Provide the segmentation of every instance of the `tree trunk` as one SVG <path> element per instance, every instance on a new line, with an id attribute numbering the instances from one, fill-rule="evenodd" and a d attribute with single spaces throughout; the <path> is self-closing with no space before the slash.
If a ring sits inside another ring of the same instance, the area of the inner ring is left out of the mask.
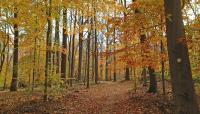
<path id="1" fill-rule="evenodd" d="M 60 41 L 59 30 L 59 26 L 60 18 L 59 17 L 57 18 L 56 19 L 55 33 L 55 40 L 56 54 L 56 65 L 55 63 L 56 68 L 57 69 L 55 69 L 57 74 L 59 74 L 60 70 L 60 51 L 58 50 L 60 46 Z M 59 16 L 60 16 L 60 10 L 58 10 Z"/>
<path id="2" fill-rule="evenodd" d="M 62 44 L 62 48 L 64 51 L 63 53 L 62 51 L 61 58 L 61 79 L 64 80 L 66 79 L 66 62 L 67 56 L 65 55 L 67 55 L 66 51 L 67 47 L 67 11 L 65 8 L 63 11 L 63 35 Z"/>
<path id="3" fill-rule="evenodd" d="M 90 71 L 90 38 L 91 32 L 90 30 L 88 34 L 87 45 L 87 88 L 89 88 L 89 84 L 90 78 L 89 79 Z"/>
<path id="4" fill-rule="evenodd" d="M 148 68 L 149 71 L 150 83 L 148 92 L 151 93 L 156 93 L 157 91 L 157 84 L 155 72 L 154 68 L 150 68 L 152 67 L 150 65 Z"/>
<path id="5" fill-rule="evenodd" d="M 98 82 L 98 47 L 97 36 L 96 23 L 96 16 L 94 16 L 95 30 L 94 29 L 95 41 L 95 52 L 94 50 L 95 58 L 95 84 L 99 83 Z M 96 11 L 95 10 L 95 12 L 96 12 Z"/>
<path id="6" fill-rule="evenodd" d="M 126 66 L 125 71 L 125 79 L 126 81 L 130 80 L 130 74 L 128 66 Z"/>
<path id="7" fill-rule="evenodd" d="M 113 81 L 114 81 L 118 80 L 116 78 L 116 45 L 115 47 L 116 43 L 116 29 L 114 28 L 113 36 L 114 40 L 113 42 L 114 42 L 113 46 L 114 45 L 113 49 L 114 47 L 114 59 L 113 57 L 114 61 L 114 67 L 113 71 L 114 69 L 113 74 Z"/>
<path id="8" fill-rule="evenodd" d="M 162 80 L 162 84 L 163 94 L 164 96 L 166 92 L 165 87 L 165 64 L 163 59 L 162 57 L 161 64 L 161 68 Z M 162 39 L 161 41 L 161 54 L 165 53 L 164 52 L 164 49 Z"/>
<path id="9" fill-rule="evenodd" d="M 143 68 L 142 72 L 142 76 L 143 86 L 147 86 L 147 73 L 146 68 Z"/>
<path id="10" fill-rule="evenodd" d="M 170 69 L 172 84 L 172 88 L 175 106 L 175 114 L 198 114 L 200 113 L 198 107 L 197 99 L 196 98 L 192 76 L 191 68 L 189 58 L 188 49 L 186 40 L 182 15 L 181 8 L 181 0 L 164 0 L 165 4 L 166 26 L 166 30 L 168 47 L 168 51 L 169 59 Z"/>
<path id="11" fill-rule="evenodd" d="M 82 80 L 81 79 L 81 75 L 82 61 L 82 52 L 83 48 L 82 50 L 83 46 L 83 27 L 81 27 L 79 33 L 80 31 L 79 36 L 79 54 L 78 67 L 78 81 Z M 83 25 L 83 15 L 81 18 L 81 25 Z"/>
<path id="12" fill-rule="evenodd" d="M 75 11 L 74 22 L 73 32 L 72 39 L 72 50 L 71 54 L 72 52 L 71 61 L 71 67 L 70 78 L 70 82 L 69 80 L 70 84 L 69 82 L 70 86 L 72 86 L 72 79 L 74 76 L 74 72 L 75 60 L 74 62 L 75 58 L 75 40 L 76 32 L 75 34 L 76 29 L 75 31 L 76 27 L 77 15 L 77 11 Z"/>
<path id="13" fill-rule="evenodd" d="M 51 35 L 52 23 L 50 19 L 51 18 L 47 18 L 48 25 L 47 32 L 46 48 L 46 56 L 45 71 L 45 82 L 44 87 L 45 85 L 44 92 L 44 101 L 47 101 L 48 99 L 48 79 L 50 71 L 48 70 L 50 70 L 51 56 Z M 52 1 L 50 0 L 49 1 L 47 4 L 49 4 L 49 7 L 47 13 L 48 17 L 51 17 L 51 5 Z"/>
<path id="14" fill-rule="evenodd" d="M 108 41 L 108 36 L 106 39 L 106 58 L 105 71 L 105 80 L 108 81 L 108 54 L 107 56 L 109 47 L 108 44 L 109 46 Z M 108 28 L 107 26 L 107 30 L 108 32 Z"/>
<path id="15" fill-rule="evenodd" d="M 8 44 L 7 50 L 6 63 L 5 75 L 4 79 L 4 83 L 3 90 L 5 90 L 7 85 L 6 86 L 7 82 L 7 77 L 10 64 L 10 63 L 12 59 L 12 57 L 10 57 L 10 52 L 9 54 L 10 48 L 10 47 Z M 7 35 L 7 41 L 9 44 L 9 35 Z M 9 30 L 8 29 L 8 31 L 9 31 Z"/>
<path id="16" fill-rule="evenodd" d="M 34 91 L 35 82 L 36 68 L 36 56 L 37 52 L 36 54 L 37 48 L 36 50 L 37 46 L 37 39 L 35 36 L 34 41 L 34 52 L 33 57 L 34 55 L 33 62 L 33 66 L 32 79 L 32 91 Z M 36 29 L 36 31 L 37 31 L 37 30 Z"/>
<path id="17" fill-rule="evenodd" d="M 18 38 L 19 34 L 18 29 L 18 25 L 16 24 L 14 24 L 14 42 L 13 57 L 13 73 L 12 80 L 10 88 L 10 91 L 17 91 L 18 76 L 18 47 L 19 39 Z M 14 18 L 17 19 L 18 17 L 17 12 L 14 13 Z M 15 8 L 15 12 L 17 9 L 18 8 Z"/>

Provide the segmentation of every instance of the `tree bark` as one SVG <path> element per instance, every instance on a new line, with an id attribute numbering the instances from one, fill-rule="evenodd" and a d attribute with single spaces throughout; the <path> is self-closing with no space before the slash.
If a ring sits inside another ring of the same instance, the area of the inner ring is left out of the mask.
<path id="1" fill-rule="evenodd" d="M 106 58 L 105 71 L 105 80 L 108 81 L 108 55 L 107 55 L 109 47 L 108 44 L 109 46 L 108 41 L 108 36 L 106 39 Z M 108 28 L 107 26 L 107 30 L 108 32 Z"/>
<path id="2" fill-rule="evenodd" d="M 128 66 L 126 66 L 125 71 L 125 79 L 126 81 L 130 80 L 130 74 Z"/>
<path id="3" fill-rule="evenodd" d="M 70 82 L 69 80 L 70 84 L 69 82 L 70 86 L 72 86 L 72 79 L 74 76 L 74 72 L 75 60 L 74 62 L 75 58 L 75 40 L 76 32 L 75 34 L 76 29 L 75 31 L 76 27 L 77 15 L 77 11 L 75 11 L 74 22 L 73 30 L 72 41 L 72 50 L 71 54 L 72 52 L 71 61 L 71 67 L 70 78 Z"/>
<path id="4" fill-rule="evenodd" d="M 143 86 L 147 86 L 147 73 L 146 68 L 143 68 L 142 72 L 142 76 Z"/>
<path id="5" fill-rule="evenodd" d="M 162 84 L 163 94 L 164 96 L 166 92 L 165 87 L 165 64 L 163 59 L 162 57 L 161 64 L 161 70 L 162 80 Z M 165 53 L 164 52 L 164 49 L 162 39 L 161 41 L 161 54 Z"/>
<path id="6" fill-rule="evenodd" d="M 14 24 L 14 42 L 13 57 L 13 73 L 12 80 L 10 88 L 10 91 L 17 91 L 17 87 L 18 83 L 17 85 L 18 81 L 18 45 L 19 41 L 18 36 L 19 38 L 18 25 L 16 24 Z M 16 11 L 14 14 L 14 18 L 17 19 L 18 17 L 18 15 Z M 17 8 L 14 9 L 17 10 Z"/>
<path id="7" fill-rule="evenodd" d="M 148 68 L 149 71 L 150 83 L 148 92 L 152 93 L 156 93 L 157 91 L 157 84 L 155 72 L 154 67 L 153 69 L 150 65 Z"/>
<path id="8" fill-rule="evenodd" d="M 95 38 L 95 52 L 94 50 L 95 57 L 94 55 L 95 59 L 95 84 L 99 83 L 98 82 L 98 47 L 97 36 L 96 23 L 96 16 L 94 16 L 94 21 L 95 25 L 94 29 L 95 28 L 94 32 Z M 96 12 L 96 11 L 94 8 L 95 12 Z"/>
<path id="9" fill-rule="evenodd" d="M 45 76 L 44 91 L 44 101 L 46 102 L 48 99 L 48 80 L 50 71 L 48 70 L 50 70 L 51 56 L 51 35 L 52 23 L 50 18 L 47 18 L 47 25 L 48 25 L 47 29 L 47 33 L 46 48 L 46 56 L 45 71 Z M 47 7 L 49 6 L 47 13 L 47 16 L 50 17 L 51 17 L 51 6 L 52 0 L 49 0 L 47 3 Z"/>
<path id="10" fill-rule="evenodd" d="M 60 72 L 60 51 L 58 50 L 60 46 L 60 40 L 59 31 L 59 27 L 60 17 L 57 18 L 56 19 L 55 33 L 55 40 L 56 54 L 56 65 L 55 63 L 56 68 L 57 69 L 55 69 L 57 74 L 61 73 Z M 58 8 L 58 15 L 60 16 L 60 11 Z"/>
<path id="11" fill-rule="evenodd" d="M 185 34 L 183 20 L 181 9 L 181 0 L 164 0 L 165 11 L 166 19 L 166 30 L 168 47 L 168 51 L 169 59 L 170 69 L 172 84 L 172 88 L 175 106 L 175 114 L 199 114 L 198 104 L 197 101 L 194 88 L 194 84 L 192 79 L 192 75 L 189 57 L 188 49 Z"/>
<path id="12" fill-rule="evenodd" d="M 82 52 L 83 48 L 82 50 L 83 46 L 83 27 L 80 27 L 79 33 L 80 31 L 79 36 L 79 54 L 78 67 L 78 81 L 82 80 L 81 79 L 81 75 L 82 61 Z M 81 25 L 83 25 L 83 15 L 81 18 Z"/>
<path id="13" fill-rule="evenodd" d="M 87 46 L 87 85 L 86 85 L 88 89 L 89 87 L 90 75 L 89 77 L 90 73 L 90 39 L 91 31 L 88 32 Z"/>
<path id="14" fill-rule="evenodd" d="M 61 79 L 64 80 L 66 79 L 66 64 L 67 60 L 66 62 L 67 56 L 66 57 L 67 54 L 65 50 L 67 49 L 67 11 L 65 8 L 63 11 L 63 35 L 62 44 L 62 48 L 64 51 L 63 53 L 62 51 L 61 58 Z"/>

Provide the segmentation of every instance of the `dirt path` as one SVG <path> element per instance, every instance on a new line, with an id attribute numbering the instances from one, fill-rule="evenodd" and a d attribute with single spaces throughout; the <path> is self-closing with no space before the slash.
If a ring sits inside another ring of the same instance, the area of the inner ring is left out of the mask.
<path id="1" fill-rule="evenodd" d="M 157 95 L 147 94 L 144 91 L 144 89 L 139 89 L 138 92 L 130 97 L 129 91 L 131 90 L 132 82 L 103 82 L 103 83 L 96 85 L 91 86 L 90 89 L 85 89 L 85 87 L 82 87 L 69 92 L 64 93 L 58 97 L 52 97 L 48 102 L 44 103 L 42 100 L 42 93 L 36 93 L 29 95 L 22 92 L 10 93 L 3 93 L 0 97 L 0 113 L 17 113 L 24 114 L 22 113 L 49 114 L 162 114 L 162 111 L 160 109 L 160 101 L 162 101 Z"/>
<path id="2" fill-rule="evenodd" d="M 131 82 L 120 82 L 114 83 L 110 82 L 110 83 L 103 84 L 99 86 L 93 87 L 87 91 L 86 96 L 87 96 L 94 101 L 96 101 L 99 105 L 100 108 L 99 113 L 105 114 L 116 113 L 115 106 L 124 102 L 128 100 L 129 99 L 129 95 L 128 93 L 131 89 Z"/>

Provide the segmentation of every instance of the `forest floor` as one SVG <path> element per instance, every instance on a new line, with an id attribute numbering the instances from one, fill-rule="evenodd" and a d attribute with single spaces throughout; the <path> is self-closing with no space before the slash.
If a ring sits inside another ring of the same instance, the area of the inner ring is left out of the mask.
<path id="1" fill-rule="evenodd" d="M 39 114 L 164 114 L 164 110 L 167 113 L 171 107 L 170 103 L 166 100 L 167 98 L 159 94 L 154 94 L 146 93 L 147 88 L 142 87 L 138 87 L 135 94 L 132 89 L 133 87 L 133 81 L 121 81 L 119 82 L 103 82 L 97 85 L 92 85 L 88 90 L 83 86 L 64 92 L 60 95 L 55 97 L 50 97 L 49 102 L 43 102 L 42 97 L 42 92 L 35 92 L 31 94 L 26 92 L 6 92 L 0 93 L 0 113 L 7 114 L 17 113 L 22 114 L 26 113 L 26 114 L 30 113 Z"/>

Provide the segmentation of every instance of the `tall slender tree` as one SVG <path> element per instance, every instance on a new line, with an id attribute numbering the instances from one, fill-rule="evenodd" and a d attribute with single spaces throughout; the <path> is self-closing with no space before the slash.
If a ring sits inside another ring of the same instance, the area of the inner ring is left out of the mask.
<path id="1" fill-rule="evenodd" d="M 10 91 L 17 91 L 18 76 L 18 62 L 19 64 L 18 59 L 18 55 L 19 57 L 18 52 L 19 45 L 18 47 L 19 43 L 19 37 L 18 39 L 19 35 L 18 29 L 18 25 L 16 22 L 14 25 L 14 42 L 13 57 L 13 73 L 12 80 L 10 88 Z M 15 6 L 14 10 L 15 8 L 14 12 L 15 10 L 14 15 L 14 19 L 17 19 L 18 17 L 18 11 L 16 10 L 18 10 Z"/>
<path id="2" fill-rule="evenodd" d="M 48 80 L 50 72 L 51 55 L 51 37 L 52 27 L 51 16 L 52 0 L 48 0 L 50 1 L 46 2 L 47 12 L 47 29 L 46 44 L 46 56 L 45 71 L 45 81 L 44 88 L 45 86 L 44 91 L 44 101 L 47 101 L 48 99 Z"/>
<path id="3" fill-rule="evenodd" d="M 83 49 L 82 50 L 83 46 L 83 16 L 80 17 L 80 22 L 79 35 L 79 53 L 78 66 L 78 79 L 80 82 L 81 79 L 81 75 L 82 63 L 82 59 L 83 51 L 82 53 Z"/>
<path id="4" fill-rule="evenodd" d="M 63 35 L 62 44 L 62 48 L 64 51 L 63 53 L 62 51 L 61 58 L 61 77 L 64 81 L 66 78 L 66 64 L 67 60 L 66 62 L 67 56 L 66 50 L 67 48 L 67 11 L 65 8 L 63 11 Z"/>
<path id="5" fill-rule="evenodd" d="M 71 59 L 71 67 L 70 78 L 70 82 L 69 80 L 70 84 L 69 82 L 70 86 L 72 86 L 72 78 L 74 77 L 74 73 L 75 61 L 75 40 L 76 32 L 75 34 L 76 29 L 77 17 L 77 10 L 75 11 L 74 20 L 73 32 L 72 39 L 72 46 Z"/>

